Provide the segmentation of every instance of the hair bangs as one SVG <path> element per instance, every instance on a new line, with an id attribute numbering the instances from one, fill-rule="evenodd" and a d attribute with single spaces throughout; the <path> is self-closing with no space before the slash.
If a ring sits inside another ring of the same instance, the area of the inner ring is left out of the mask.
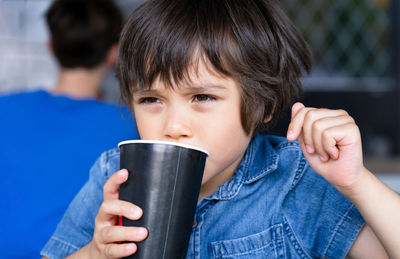
<path id="1" fill-rule="evenodd" d="M 155 80 L 160 80 L 167 87 L 172 88 L 191 83 L 193 74 L 198 72 L 198 64 L 203 61 L 209 72 L 215 75 L 231 76 L 230 72 L 234 66 L 232 50 L 227 43 L 233 38 L 231 29 L 229 27 L 229 21 L 224 20 L 217 14 L 221 8 L 211 8 L 216 14 L 211 16 L 206 12 L 211 9 L 200 6 L 205 2 L 188 1 L 184 4 L 170 1 L 168 5 L 162 8 L 164 11 L 162 15 L 157 13 L 150 15 L 144 15 L 155 11 L 158 9 L 140 10 L 146 9 L 146 5 L 136 9 L 127 20 L 134 20 L 135 24 L 125 28 L 120 37 L 126 39 L 120 43 L 117 64 L 117 76 L 124 93 L 121 95 L 130 108 L 132 97 L 135 91 L 142 89 L 150 89 Z M 152 17 L 160 17 L 156 23 Z M 164 8 L 173 10 L 173 12 L 166 12 Z"/>

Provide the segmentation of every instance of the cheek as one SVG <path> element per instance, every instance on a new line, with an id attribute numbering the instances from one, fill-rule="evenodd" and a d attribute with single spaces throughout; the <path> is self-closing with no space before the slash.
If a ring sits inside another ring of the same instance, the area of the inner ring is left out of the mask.
<path id="1" fill-rule="evenodd" d="M 242 153 L 247 146 L 250 140 L 250 136 L 246 134 L 242 126 L 240 115 L 239 107 L 235 109 L 231 109 L 233 107 L 239 106 L 235 103 L 220 110 L 215 117 L 211 120 L 202 119 L 204 128 L 207 132 L 208 143 L 213 149 L 208 151 L 213 153 L 217 156 L 224 160 L 229 160 L 228 156 L 232 156 L 236 157 L 237 153 Z"/>
<path id="2" fill-rule="evenodd" d="M 242 128 L 241 124 L 235 123 L 230 124 L 219 125 L 210 128 L 211 136 L 210 134 L 208 140 L 208 144 L 210 155 L 210 159 L 209 166 L 214 168 L 211 170 L 217 172 L 223 170 L 242 157 L 245 152 L 248 145 L 251 137 L 247 135 Z"/>
<path id="3" fill-rule="evenodd" d="M 142 117 L 140 113 L 136 114 L 135 113 L 136 124 L 138 132 L 142 140 L 143 139 L 153 139 L 157 128 L 153 121 L 150 117 L 143 116 Z"/>
<path id="4" fill-rule="evenodd" d="M 218 145 L 214 147 L 216 148 L 214 153 L 216 157 L 223 161 L 228 162 L 234 161 L 244 153 L 249 142 L 250 138 L 246 136 L 244 132 L 238 132 L 241 130 L 234 131 L 236 130 L 232 130 L 228 133 L 224 134 L 218 142 Z"/>
<path id="5" fill-rule="evenodd" d="M 230 140 L 227 144 L 227 142 L 214 143 L 212 150 L 209 150 L 210 154 L 209 158 L 207 160 L 203 179 L 203 183 L 220 174 L 226 170 L 229 170 L 232 174 L 236 169 L 239 164 L 246 150 L 249 141 L 242 139 L 242 141 L 234 141 Z"/>

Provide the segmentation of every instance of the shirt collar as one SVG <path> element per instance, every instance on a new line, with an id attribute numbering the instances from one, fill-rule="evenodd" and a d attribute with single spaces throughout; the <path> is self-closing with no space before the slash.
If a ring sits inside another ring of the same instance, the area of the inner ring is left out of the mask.
<path id="1" fill-rule="evenodd" d="M 234 198 L 239 192 L 243 184 L 250 184 L 272 172 L 277 169 L 279 158 L 268 137 L 264 135 L 256 135 L 251 141 L 241 162 L 235 172 L 234 176 L 219 187 L 215 193 L 204 199 L 210 200 L 228 200 Z"/>

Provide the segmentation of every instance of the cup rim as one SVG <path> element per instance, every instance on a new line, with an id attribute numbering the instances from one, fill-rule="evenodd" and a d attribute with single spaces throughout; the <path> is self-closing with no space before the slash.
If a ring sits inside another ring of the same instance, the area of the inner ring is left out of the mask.
<path id="1" fill-rule="evenodd" d="M 122 145 L 129 144 L 137 143 L 150 144 L 163 144 L 177 146 L 185 148 L 190 149 L 196 150 L 206 154 L 208 156 L 209 156 L 209 152 L 203 149 L 192 145 L 175 142 L 170 141 L 152 140 L 126 140 L 118 143 L 118 147 L 119 149 Z"/>

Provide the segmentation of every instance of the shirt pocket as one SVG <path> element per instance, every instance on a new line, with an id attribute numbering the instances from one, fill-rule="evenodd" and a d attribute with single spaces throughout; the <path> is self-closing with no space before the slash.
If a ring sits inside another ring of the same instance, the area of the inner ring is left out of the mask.
<path id="1" fill-rule="evenodd" d="M 262 232 L 248 236 L 236 239 L 212 242 L 211 245 L 214 259 L 254 259 L 277 258 L 286 258 L 283 233 L 283 228 L 282 224 L 278 224 L 268 228 L 268 229 Z"/>

